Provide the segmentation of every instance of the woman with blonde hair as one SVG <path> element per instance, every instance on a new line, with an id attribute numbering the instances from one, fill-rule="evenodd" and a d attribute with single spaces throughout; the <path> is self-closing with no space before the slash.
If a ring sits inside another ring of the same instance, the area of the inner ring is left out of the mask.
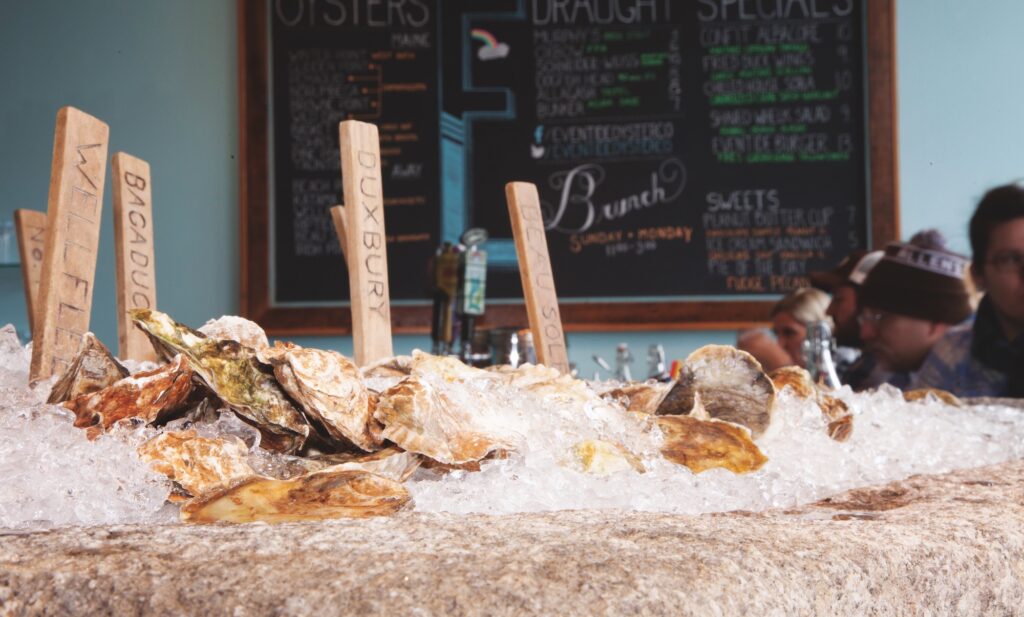
<path id="1" fill-rule="evenodd" d="M 751 354 L 760 362 L 767 372 L 786 365 L 805 366 L 802 349 L 808 326 L 817 321 L 825 321 L 831 324 L 831 320 L 826 314 L 830 299 L 829 294 L 817 289 L 808 287 L 796 289 L 778 301 L 771 311 L 772 328 L 776 341 L 771 341 L 766 334 L 757 332 L 743 333 L 738 337 L 737 346 Z"/>

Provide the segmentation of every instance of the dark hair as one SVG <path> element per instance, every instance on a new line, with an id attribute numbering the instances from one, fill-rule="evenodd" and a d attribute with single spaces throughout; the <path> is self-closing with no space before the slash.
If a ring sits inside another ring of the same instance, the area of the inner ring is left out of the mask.
<path id="1" fill-rule="evenodd" d="M 1015 183 L 994 188 L 988 191 L 983 197 L 971 218 L 969 226 L 969 234 L 974 262 L 978 263 L 986 259 L 988 246 L 992 229 L 1001 224 L 1017 218 L 1024 218 L 1024 186 Z"/>

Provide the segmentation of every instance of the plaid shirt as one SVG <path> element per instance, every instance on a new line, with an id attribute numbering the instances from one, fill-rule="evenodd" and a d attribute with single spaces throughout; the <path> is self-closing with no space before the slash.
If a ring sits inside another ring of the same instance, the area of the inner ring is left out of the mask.
<path id="1" fill-rule="evenodd" d="M 1005 373 L 985 366 L 971 354 L 974 332 L 971 323 L 966 323 L 953 328 L 935 344 L 921 367 L 911 378 L 910 389 L 931 387 L 946 390 L 958 396 L 969 397 L 992 397 L 1005 396 L 1007 389 L 1007 377 Z"/>

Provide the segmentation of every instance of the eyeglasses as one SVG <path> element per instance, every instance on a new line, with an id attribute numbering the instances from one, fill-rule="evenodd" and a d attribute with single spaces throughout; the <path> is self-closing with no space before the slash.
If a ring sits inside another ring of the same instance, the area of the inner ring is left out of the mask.
<path id="1" fill-rule="evenodd" d="M 858 314 L 857 319 L 858 325 L 867 326 L 869 325 L 877 328 L 888 315 L 888 313 L 881 311 L 864 309 Z"/>
<path id="2" fill-rule="evenodd" d="M 1013 251 L 1002 251 L 996 253 L 987 261 L 997 272 L 1004 273 L 1010 273 L 1019 272 L 1024 265 L 1024 253 Z"/>

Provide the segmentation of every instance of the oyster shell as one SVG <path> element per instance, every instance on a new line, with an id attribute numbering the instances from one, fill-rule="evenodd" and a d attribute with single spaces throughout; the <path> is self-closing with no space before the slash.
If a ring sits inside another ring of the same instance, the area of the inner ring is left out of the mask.
<path id="1" fill-rule="evenodd" d="M 603 397 L 623 404 L 627 411 L 650 414 L 655 414 L 659 406 L 672 387 L 672 382 L 667 382 L 648 381 L 644 382 L 629 383 L 601 393 Z"/>
<path id="2" fill-rule="evenodd" d="M 745 427 L 728 422 L 691 416 L 672 415 L 655 417 L 665 439 L 660 451 L 665 459 L 686 466 L 696 474 L 712 468 L 724 468 L 738 474 L 756 471 L 768 460 L 753 441 L 749 430 Z"/>
<path id="3" fill-rule="evenodd" d="M 54 385 L 47 400 L 48 404 L 58 404 L 103 389 L 128 376 L 130 372 L 117 361 L 108 349 L 90 332 L 84 335 L 75 359 Z"/>
<path id="4" fill-rule="evenodd" d="M 770 427 L 775 396 L 775 387 L 756 360 L 749 354 L 729 346 L 709 345 L 696 350 L 683 363 L 683 375 L 668 393 L 657 410 L 658 415 L 685 415 L 694 408 L 695 396 L 699 393 L 700 399 L 710 417 L 747 427 L 756 440 Z"/>
<path id="5" fill-rule="evenodd" d="M 401 378 L 407 376 L 411 373 L 413 360 L 412 356 L 406 355 L 401 355 L 388 358 L 384 358 L 374 362 L 362 368 L 363 377 L 376 377 L 381 378 L 396 377 Z"/>
<path id="6" fill-rule="evenodd" d="M 621 445 L 599 440 L 587 440 L 578 443 L 573 447 L 571 452 L 576 467 L 586 473 L 601 476 L 605 476 L 624 471 L 645 472 L 645 468 L 639 458 Z"/>
<path id="7" fill-rule="evenodd" d="M 214 320 L 208 321 L 197 330 L 208 338 L 232 340 L 236 341 L 255 350 L 259 350 L 269 346 L 269 341 L 263 329 L 256 323 L 242 317 L 226 315 Z"/>
<path id="8" fill-rule="evenodd" d="M 182 520 L 194 523 L 209 523 L 221 521 L 241 523 L 259 521 L 273 523 L 351 517 L 358 518 L 393 514 L 411 503 L 411 496 L 400 483 L 371 473 L 355 470 L 325 470 L 288 480 L 280 480 L 258 477 L 245 480 L 229 488 L 202 495 L 183 505 L 181 511 Z"/>
<path id="9" fill-rule="evenodd" d="M 384 427 L 381 435 L 405 450 L 419 453 L 443 464 L 456 465 L 480 460 L 493 451 L 512 449 L 512 445 L 486 429 L 481 418 L 491 412 L 487 407 L 494 405 L 481 396 L 473 397 L 470 390 L 456 383 L 449 384 L 446 389 L 461 389 L 460 403 L 456 403 L 450 396 L 425 378 L 414 374 L 382 394 L 374 416 Z M 469 400 L 473 401 L 473 408 L 466 404 L 466 394 L 470 394 Z"/>
<path id="10" fill-rule="evenodd" d="M 138 451 L 141 460 L 150 464 L 153 469 L 176 482 L 189 494 L 194 496 L 213 490 L 224 488 L 256 474 L 248 462 L 248 449 L 242 440 L 233 436 L 218 438 L 200 437 L 195 430 L 164 432 L 139 446 Z"/>
<path id="11" fill-rule="evenodd" d="M 323 471 L 332 470 L 357 470 L 372 473 L 399 482 L 403 482 L 411 476 L 420 465 L 422 458 L 413 452 L 407 452 L 395 447 L 390 447 L 370 454 L 358 455 L 346 453 L 326 455 L 309 459 L 326 465 Z"/>
<path id="12" fill-rule="evenodd" d="M 818 390 L 814 383 L 809 372 L 805 369 L 801 367 L 791 365 L 778 368 L 770 372 L 768 375 L 777 391 L 781 392 L 785 387 L 789 387 L 796 396 L 804 399 L 816 397 Z"/>
<path id="13" fill-rule="evenodd" d="M 91 440 L 121 420 L 136 418 L 150 424 L 163 420 L 177 411 L 183 410 L 193 389 L 192 371 L 187 360 L 182 356 L 177 356 L 171 363 L 150 371 L 140 372 L 122 379 L 104 389 L 89 394 L 85 394 L 62 404 L 76 415 L 75 426 L 87 429 L 87 435 Z"/>
<path id="14" fill-rule="evenodd" d="M 273 366 L 275 375 L 283 389 L 300 404 L 307 415 L 319 421 L 332 439 L 346 445 L 352 444 L 367 452 L 380 449 L 381 441 L 375 437 L 369 426 L 373 423 L 370 396 L 359 369 L 355 364 L 337 352 L 303 348 L 290 344 L 280 344 L 257 352 L 258 359 Z"/>
<path id="15" fill-rule="evenodd" d="M 135 309 L 130 312 L 133 319 L 148 335 L 158 353 L 166 354 L 172 351 L 183 354 L 189 361 L 197 376 L 233 411 L 252 422 L 263 434 L 262 447 L 276 452 L 291 453 L 301 448 L 309 433 L 309 425 L 299 411 L 291 404 L 273 376 L 264 371 L 252 349 L 232 340 L 212 339 L 173 321 L 165 314 L 148 309 Z"/>
<path id="16" fill-rule="evenodd" d="M 914 402 L 926 400 L 929 396 L 933 396 L 940 401 L 948 405 L 959 407 L 963 407 L 963 402 L 953 394 L 944 390 L 933 388 L 922 388 L 920 389 L 910 390 L 903 393 L 904 400 L 908 402 Z"/>
<path id="17" fill-rule="evenodd" d="M 827 433 L 833 439 L 841 442 L 847 440 L 853 432 L 853 417 L 847 406 L 843 401 L 824 392 L 820 386 L 816 386 L 809 373 L 804 368 L 793 366 L 786 366 L 772 371 L 769 375 L 777 391 L 781 391 L 787 386 L 798 398 L 815 400 L 828 422 Z"/>
<path id="18" fill-rule="evenodd" d="M 853 427 L 853 416 L 845 402 L 822 392 L 818 398 L 818 404 L 828 422 L 827 433 L 833 439 L 840 442 L 846 441 L 852 435 Z"/>

